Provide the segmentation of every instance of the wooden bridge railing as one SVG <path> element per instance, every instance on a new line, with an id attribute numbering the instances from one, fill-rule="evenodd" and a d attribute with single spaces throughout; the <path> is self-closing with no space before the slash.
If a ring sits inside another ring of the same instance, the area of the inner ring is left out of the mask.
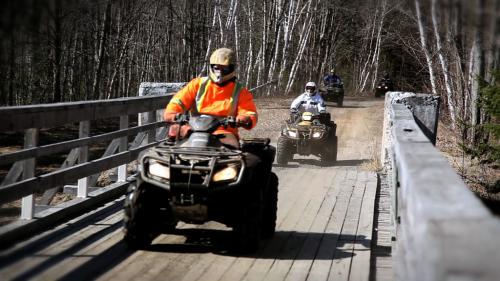
<path id="1" fill-rule="evenodd" d="M 396 280 L 436 280 L 497 280 L 500 275 L 500 245 L 498 238 L 500 234 L 500 219 L 494 216 L 468 188 L 442 155 L 433 145 L 432 132 L 435 138 L 437 117 L 436 110 L 440 104 L 432 104 L 433 97 L 429 95 L 407 93 L 391 92 L 386 97 L 385 105 L 383 157 L 393 203 L 391 211 L 394 215 L 395 226 L 393 255 Z"/>
<path id="2" fill-rule="evenodd" d="M 124 182 L 127 177 L 126 165 L 137 158 L 138 154 L 143 150 L 155 144 L 159 141 L 156 134 L 159 128 L 165 127 L 165 123 L 156 120 L 156 111 L 165 107 L 172 95 L 147 96 L 109 100 L 34 105 L 14 107 L 0 107 L 0 132 L 15 132 L 24 131 L 24 148 L 18 151 L 0 154 L 0 165 L 13 165 L 0 187 L 0 204 L 23 198 L 21 219 L 32 219 L 34 214 L 34 199 L 33 194 L 45 191 L 49 189 L 78 181 L 77 197 L 87 198 L 90 176 L 114 168 L 118 166 L 118 182 Z M 50 128 L 79 122 L 79 138 L 57 143 L 39 146 L 39 130 L 43 128 Z M 36 161 L 39 157 L 61 153 L 66 151 L 76 152 L 77 163 L 71 166 L 67 165 L 55 171 L 35 176 Z M 94 120 L 112 118 L 120 117 L 119 130 L 98 135 L 90 136 L 90 121 Z M 89 161 L 88 152 L 89 146 L 110 141 L 115 141 L 118 153 L 110 153 L 99 159 Z M 129 127 L 129 115 L 144 114 L 146 122 L 141 122 L 135 127 Z M 136 136 L 135 141 L 136 145 L 129 145 L 128 140 L 130 136 Z"/>

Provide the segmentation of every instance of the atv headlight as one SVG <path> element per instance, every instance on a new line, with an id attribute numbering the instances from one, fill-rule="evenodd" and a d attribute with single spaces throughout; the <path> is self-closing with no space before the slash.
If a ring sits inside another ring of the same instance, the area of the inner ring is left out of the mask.
<path id="1" fill-rule="evenodd" d="M 295 131 L 289 130 L 288 133 L 289 136 L 293 138 L 296 138 L 297 136 L 297 132 Z"/>
<path id="2" fill-rule="evenodd" d="M 303 121 L 311 121 L 313 118 L 313 114 L 310 112 L 304 112 L 301 117 Z"/>
<path id="3" fill-rule="evenodd" d="M 232 166 L 228 166 L 218 171 L 213 175 L 212 179 L 214 182 L 230 180 L 235 180 L 238 174 L 238 169 L 236 165 L 230 165 Z"/>
<path id="4" fill-rule="evenodd" d="M 321 138 L 323 134 L 321 133 L 323 132 L 318 131 L 317 132 L 313 132 L 312 137 L 315 138 Z"/>
<path id="5" fill-rule="evenodd" d="M 165 179 L 170 179 L 170 170 L 168 166 L 155 160 L 151 159 L 150 159 L 148 164 L 148 170 L 149 174 Z"/>

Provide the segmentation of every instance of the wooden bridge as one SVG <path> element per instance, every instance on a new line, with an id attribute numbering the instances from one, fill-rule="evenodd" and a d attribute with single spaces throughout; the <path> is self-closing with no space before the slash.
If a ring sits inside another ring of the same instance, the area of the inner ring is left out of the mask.
<path id="1" fill-rule="evenodd" d="M 0 108 L 1 121 L 0 131 L 13 131 L 26 130 L 25 150 L 0 154 L 0 165 L 13 164 L 0 189 L 0 204 L 23 198 L 23 209 L 21 219 L 0 228 L 0 275 L 3 280 L 108 280 L 368 280 L 417 279 L 411 270 L 392 269 L 391 238 L 398 235 L 390 220 L 407 213 L 388 212 L 391 200 L 395 209 L 401 208 L 390 198 L 394 172 L 404 164 L 397 156 L 392 158 L 396 163 L 388 180 L 368 170 L 365 165 L 377 147 L 370 142 L 381 139 L 382 128 L 381 113 L 378 118 L 373 113 L 381 110 L 384 101 L 347 100 L 344 108 L 332 108 L 332 114 L 339 125 L 339 160 L 334 166 L 322 166 L 315 157 L 301 157 L 286 167 L 273 167 L 279 178 L 279 195 L 277 231 L 274 237 L 265 241 L 258 252 L 249 256 L 233 255 L 229 248 L 230 229 L 218 223 L 209 223 L 202 225 L 178 224 L 176 233 L 159 236 L 148 249 L 137 251 L 129 250 L 122 241 L 122 210 L 124 189 L 135 179 L 125 165 L 134 160 L 140 151 L 157 143 L 164 135 L 163 123 L 156 121 L 156 109 L 164 108 L 170 96 L 150 96 L 146 97 L 106 101 L 12 108 Z M 52 127 L 80 121 L 79 139 L 53 144 L 39 145 L 37 136 L 40 128 Z M 45 192 L 64 185 L 77 185 L 77 198 L 53 207 L 38 206 L 32 194 Z M 62 151 L 69 151 L 66 165 L 56 171 L 35 176 L 36 158 Z M 118 130 L 98 135 L 91 135 L 90 120 L 113 117 L 120 118 Z M 116 167 L 116 181 L 108 186 L 93 190 L 95 174 Z M 88 147 L 100 142 L 110 143 L 102 158 L 89 159 Z M 129 127 L 129 115 L 141 114 L 137 126 Z M 366 125 L 378 123 L 378 134 L 366 130 Z M 486 268 L 483 280 L 488 280 L 494 270 Z M 393 138 L 391 142 L 398 142 L 402 138 Z M 432 273 L 439 270 L 427 267 Z M 264 113 L 261 121 L 266 122 Z"/>

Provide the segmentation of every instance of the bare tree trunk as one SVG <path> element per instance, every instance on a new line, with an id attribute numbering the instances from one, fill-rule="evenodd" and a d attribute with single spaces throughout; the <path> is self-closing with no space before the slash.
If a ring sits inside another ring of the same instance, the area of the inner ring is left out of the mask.
<path id="1" fill-rule="evenodd" d="M 107 36 L 108 36 L 110 26 L 111 8 L 111 0 L 107 0 L 105 12 L 101 30 L 100 34 L 99 45 L 98 53 L 96 54 L 95 59 L 96 67 L 94 72 L 94 76 L 92 87 L 92 92 L 93 98 L 104 99 L 104 93 L 99 92 L 100 81 L 101 79 L 101 74 L 104 63 L 104 59 Z"/>
<path id="2" fill-rule="evenodd" d="M 54 0 L 54 14 L 53 18 L 54 24 L 54 29 L 53 56 L 53 102 L 62 102 L 61 87 L 61 69 L 62 37 L 62 27 L 61 29 L 62 21 L 62 9 L 60 0 Z"/>
<path id="3" fill-rule="evenodd" d="M 300 5 L 302 4 L 302 1 L 289 1 L 288 12 L 285 18 L 286 18 L 283 24 L 284 31 L 283 44 L 281 63 L 281 67 L 278 76 L 277 86 L 279 89 L 286 89 L 288 85 L 283 85 L 285 70 L 286 72 L 289 68 L 288 60 L 289 56 L 293 57 L 293 54 L 289 53 L 290 42 L 291 42 L 294 34 L 294 30 L 297 23 L 301 17 L 302 11 L 299 12 Z M 285 94 L 289 93 L 285 90 Z"/>
<path id="4" fill-rule="evenodd" d="M 480 79 L 484 79 L 485 75 L 484 54 L 483 34 L 484 26 L 484 20 L 483 22 L 485 0 L 477 0 L 477 23 L 475 27 L 475 38 L 473 50 L 473 61 L 471 69 L 472 82 L 471 91 L 471 107 L 472 117 L 471 115 L 472 129 L 471 140 L 473 145 L 479 144 L 480 132 L 477 127 L 481 122 L 481 109 L 479 103 Z"/>
<path id="5" fill-rule="evenodd" d="M 273 48 L 274 48 L 274 53 L 270 62 L 267 78 L 267 82 L 271 82 L 274 78 L 275 72 L 279 57 L 280 47 L 280 41 L 282 29 L 281 26 L 281 20 L 283 19 L 285 8 L 286 3 L 282 3 L 282 0 L 274 2 L 276 14 L 279 15 L 275 21 L 274 31 L 275 33 Z M 273 92 L 277 92 L 276 83 L 274 87 L 267 87 L 266 95 L 269 96 Z"/>
<path id="6" fill-rule="evenodd" d="M 8 80 L 8 90 L 7 105 L 11 106 L 15 106 L 15 100 L 14 85 L 16 80 L 15 77 L 15 70 L 16 66 L 15 63 L 15 59 L 16 51 L 15 53 L 16 45 L 15 34 L 13 31 L 10 35 L 10 46 L 9 50 L 10 50 L 8 57 L 9 63 L 8 61 L 9 66 L 8 75 L 9 79 Z M 9 26 L 10 30 L 14 30 L 16 14 L 17 11 L 15 9 L 11 13 L 9 19 Z"/>
<path id="7" fill-rule="evenodd" d="M 213 39 L 212 36 L 212 32 L 209 32 L 208 41 L 208 46 L 206 50 L 204 62 L 208 61 L 211 51 L 211 47 Z M 213 16 L 212 20 L 211 29 L 214 30 L 218 13 L 218 9 L 220 9 L 220 7 L 219 5 L 215 5 L 214 8 Z M 204 65 L 198 76 L 201 76 L 201 73 L 205 72 L 206 70 L 208 73 L 207 64 L 204 64 Z"/>
<path id="8" fill-rule="evenodd" d="M 311 32 L 312 23 L 313 21 L 312 17 L 307 17 L 304 21 L 300 34 L 299 43 L 299 48 L 296 55 L 295 59 L 290 71 L 290 74 L 285 91 L 286 94 L 290 93 L 292 86 L 295 81 L 295 78 L 300 61 L 301 62 L 304 51 L 309 39 L 309 36 Z M 311 10 L 311 0 L 307 5 L 307 13 L 309 14 Z"/>
<path id="9" fill-rule="evenodd" d="M 450 114 L 451 122 L 452 129 L 455 129 L 456 125 L 456 119 L 455 108 L 452 91 L 449 72 L 448 63 L 443 53 L 443 46 L 442 46 L 440 33 L 438 29 L 438 25 L 436 11 L 436 0 L 432 0 L 431 15 L 432 13 L 432 21 L 438 56 L 440 63 L 444 79 L 445 87 L 447 98 L 448 109 Z"/>
<path id="10" fill-rule="evenodd" d="M 496 7 L 495 8 L 495 13 L 493 18 L 494 20 L 494 27 L 493 36 L 494 34 L 493 43 L 493 59 L 494 57 L 493 64 L 493 69 L 499 69 L 500 67 L 500 36 L 497 35 L 500 34 L 500 1 L 496 0 L 495 3 Z"/>
<path id="11" fill-rule="evenodd" d="M 253 54 L 253 48 L 254 48 L 252 36 L 249 36 L 248 41 L 247 51 L 245 63 L 246 82 L 245 83 L 248 87 L 252 82 L 252 76 Z M 249 0 L 247 0 L 247 4 L 244 8 L 245 13 L 248 20 L 248 28 L 249 34 L 253 34 L 254 30 L 253 25 L 254 27 L 254 23 L 255 11 L 252 6 L 253 5 L 253 1 Z"/>
<path id="12" fill-rule="evenodd" d="M 435 76 L 430 53 L 426 42 L 426 33 L 424 28 L 424 24 L 421 15 L 420 6 L 420 2 L 419 0 L 415 0 L 415 5 L 417 17 L 418 26 L 420 35 L 421 47 L 422 50 L 425 56 L 428 68 L 429 73 L 429 77 L 432 89 L 432 94 L 436 95 L 437 91 L 436 90 Z"/>
<path id="13" fill-rule="evenodd" d="M 117 60 L 113 69 L 110 80 L 107 93 L 107 99 L 113 98 L 112 91 L 113 93 L 113 87 L 115 83 L 116 77 L 119 71 L 126 52 L 128 49 L 128 44 L 130 40 L 130 39 L 133 35 L 135 29 L 130 32 L 132 34 L 126 34 L 125 37 L 126 37 L 122 47 L 120 50 L 118 59 Z"/>

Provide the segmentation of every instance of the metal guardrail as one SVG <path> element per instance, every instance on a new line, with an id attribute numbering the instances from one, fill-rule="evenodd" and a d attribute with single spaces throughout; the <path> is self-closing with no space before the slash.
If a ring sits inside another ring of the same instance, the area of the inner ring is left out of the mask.
<path id="1" fill-rule="evenodd" d="M 392 179 L 392 190 L 394 222 L 395 227 L 394 234 L 396 240 L 393 255 L 396 280 L 497 280 L 500 275 L 500 244 L 498 240 L 500 233 L 500 219 L 494 216 L 469 189 L 421 129 L 423 122 L 415 109 L 426 106 L 414 101 L 423 96 L 410 93 L 391 92 L 386 97 L 385 118 L 384 122 L 383 157 L 388 175 L 388 179 Z M 437 112 L 432 110 L 420 110 L 428 115 Z"/>

